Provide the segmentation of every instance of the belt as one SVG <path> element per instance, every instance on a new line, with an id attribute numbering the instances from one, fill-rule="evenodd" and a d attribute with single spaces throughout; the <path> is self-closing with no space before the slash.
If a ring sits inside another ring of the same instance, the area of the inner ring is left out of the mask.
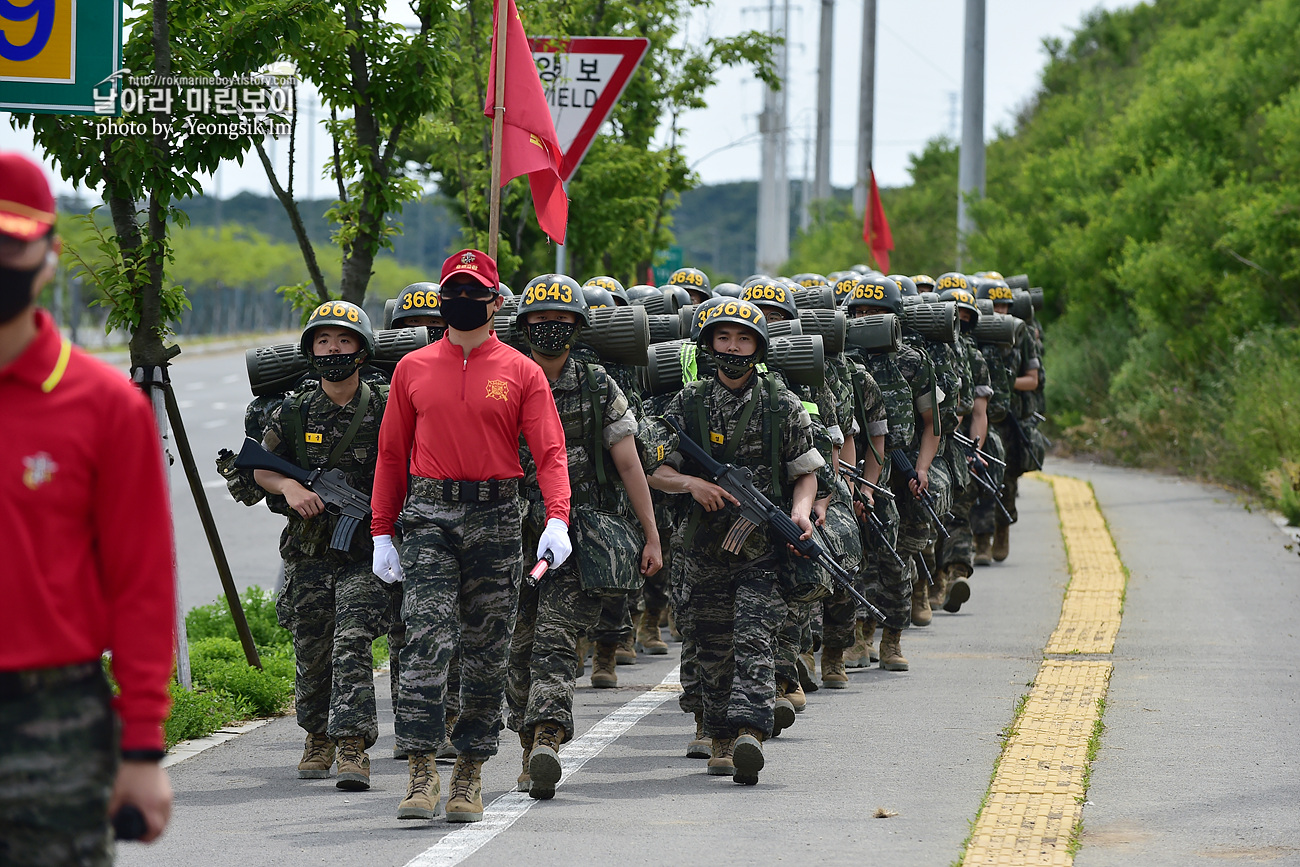
<path id="1" fill-rule="evenodd" d="M 519 479 L 494 479 L 482 481 L 468 481 L 433 479 L 413 476 L 411 488 L 413 494 L 444 502 L 473 503 L 487 503 L 515 499 L 519 494 Z"/>
<path id="2" fill-rule="evenodd" d="M 52 668 L 0 672 L 0 701 L 10 701 L 59 687 L 87 682 L 101 677 L 101 662 L 93 661 Z"/>

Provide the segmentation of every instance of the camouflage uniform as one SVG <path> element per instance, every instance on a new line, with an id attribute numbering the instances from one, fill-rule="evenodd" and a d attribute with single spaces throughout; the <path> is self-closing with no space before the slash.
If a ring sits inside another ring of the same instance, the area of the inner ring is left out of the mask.
<path id="1" fill-rule="evenodd" d="M 113 863 L 114 841 L 106 817 L 118 763 L 118 735 L 107 683 L 97 662 L 46 671 L 59 677 L 78 675 L 68 682 L 47 685 L 20 696 L 0 698 L 0 730 L 10 734 L 0 742 L 0 864 L 15 867 L 44 867 L 67 864 L 107 867 Z"/>
<path id="2" fill-rule="evenodd" d="M 966 481 L 954 487 L 952 518 L 947 524 L 949 539 L 940 545 L 937 554 L 937 562 L 940 567 L 964 564 L 966 576 L 972 573 L 974 552 L 971 519 L 971 511 L 983 489 L 971 480 L 964 450 L 953 440 L 949 440 L 947 451 L 950 466 L 954 473 L 954 481 Z M 992 390 L 987 363 L 970 338 L 962 335 L 957 338 L 964 362 L 962 395 L 959 410 L 963 417 L 962 432 L 970 436 L 970 414 L 977 398 L 991 398 Z M 981 448 L 989 452 L 988 444 L 982 441 Z"/>
<path id="3" fill-rule="evenodd" d="M 1027 333 L 1014 347 L 990 346 L 980 347 L 989 365 L 995 396 L 990 402 L 990 430 L 996 430 L 1007 453 L 1002 502 L 1013 522 L 1017 519 L 1016 501 L 1019 477 L 1026 469 L 1023 447 L 1008 414 L 1014 414 L 1027 434 L 1034 435 L 1027 421 L 1036 409 L 1033 392 L 1019 392 L 1014 389 L 1014 380 L 1041 366 L 1032 337 Z M 972 518 L 975 534 L 992 533 L 995 526 L 1006 523 L 990 499 L 982 498 L 975 508 Z M 1005 383 L 1005 393 L 999 390 L 999 382 Z M 996 401 L 997 407 L 996 414 L 992 408 Z"/>
<path id="4" fill-rule="evenodd" d="M 296 667 L 295 692 L 297 721 L 305 731 L 337 737 L 362 736 L 368 748 L 378 737 L 371 642 L 388 627 L 402 589 L 386 585 L 371 573 L 372 540 L 364 528 L 357 528 L 348 552 L 331 551 L 329 543 L 336 519 L 328 513 L 305 519 L 293 512 L 281 537 L 281 553 L 285 562 L 285 584 L 276 605 L 279 622 L 293 633 Z M 270 414 L 262 442 L 268 450 L 295 463 L 301 461 L 300 448 L 305 448 L 306 465 L 324 467 L 360 407 L 361 387 L 345 407 L 336 405 L 319 386 L 299 398 L 288 398 Z M 379 429 L 388 386 L 366 385 L 371 394 L 361 425 L 335 465 L 353 488 L 369 496 L 373 483 Z M 286 442 L 286 417 L 300 400 L 306 413 L 300 424 L 305 443 Z"/>
<path id="5" fill-rule="evenodd" d="M 895 494 L 895 502 L 877 502 L 876 510 L 905 564 L 903 569 L 883 548 L 870 558 L 866 595 L 887 617 L 884 627 L 901 630 L 910 625 L 912 585 L 916 569 L 911 556 L 924 548 L 929 535 L 928 516 L 912 496 L 901 473 L 890 473 L 887 479 Z M 880 388 L 888 416 L 886 452 L 899 448 L 909 452 L 914 462 L 920 438 L 919 413 L 935 408 L 934 377 L 929 358 L 904 342 L 897 353 L 867 353 L 861 360 Z M 931 483 L 938 492 L 947 481 L 946 472 L 940 469 L 941 461 L 932 463 Z"/>
<path id="6" fill-rule="evenodd" d="M 509 710 L 508 728 L 518 731 L 548 720 L 562 724 L 567 742 L 574 734 L 572 710 L 574 682 L 578 675 L 577 638 L 595 624 L 602 608 L 602 598 L 587 585 L 608 584 L 607 576 L 585 574 L 591 562 L 583 557 L 601 544 L 602 539 L 589 537 L 597 527 L 596 536 L 633 532 L 626 517 L 618 514 L 624 498 L 616 486 L 618 476 L 604 451 L 637 431 L 637 421 L 622 390 L 600 365 L 581 364 L 570 356 L 551 388 L 564 430 L 574 513 L 570 528 L 576 554 L 561 567 L 549 572 L 535 588 L 526 583 L 521 589 L 517 616 L 510 647 L 507 699 Z M 525 526 L 525 546 L 532 551 L 545 524 L 545 509 L 536 480 L 536 469 L 525 447 L 521 449 L 521 463 L 525 469 L 525 487 L 532 507 Z M 592 374 L 606 392 L 583 387 L 583 379 Z M 599 484 L 595 462 L 602 462 L 607 481 Z M 598 433 L 590 428 L 597 413 L 602 427 Z M 598 435 L 602 450 L 592 454 Z M 627 570 L 626 557 L 616 567 Z"/>
<path id="7" fill-rule="evenodd" d="M 762 527 L 750 534 L 738 556 L 721 550 L 721 542 L 736 517 L 732 506 L 709 514 L 695 506 L 687 531 L 689 538 L 681 571 L 670 589 L 680 631 L 694 646 L 706 730 L 712 737 L 733 737 L 740 726 L 751 726 L 771 735 L 775 700 L 774 633 L 787 613 L 776 571 L 785 551 L 776 551 Z M 787 482 L 821 467 L 825 461 L 814 447 L 811 418 L 795 396 L 777 382 L 770 392 L 767 378 L 756 372 L 737 394 L 713 379 L 688 384 L 669 404 L 664 414 L 703 441 L 700 445 L 710 450 L 720 441 L 733 463 L 751 470 L 755 487 L 777 502 L 789 502 L 781 491 L 783 479 L 773 477 L 773 463 Z M 744 431 L 732 431 L 749 401 L 757 401 Z M 699 431 L 698 408 L 702 399 L 708 431 Z M 667 462 L 681 471 L 686 459 L 674 452 Z M 772 454 L 773 438 L 779 443 L 779 454 Z"/>
<path id="8" fill-rule="evenodd" d="M 460 756 L 483 760 L 496 754 L 501 723 L 501 698 L 506 686 L 506 664 L 522 567 L 522 505 L 516 480 L 500 480 L 500 499 L 486 502 L 456 502 L 442 500 L 442 481 L 411 476 L 408 500 L 400 515 L 403 531 L 401 558 L 404 581 L 403 617 L 408 637 L 400 659 L 400 699 L 396 711 L 397 747 L 409 753 L 433 753 L 446 737 L 448 669 L 454 650 L 460 653 L 460 710 L 450 737 Z"/>

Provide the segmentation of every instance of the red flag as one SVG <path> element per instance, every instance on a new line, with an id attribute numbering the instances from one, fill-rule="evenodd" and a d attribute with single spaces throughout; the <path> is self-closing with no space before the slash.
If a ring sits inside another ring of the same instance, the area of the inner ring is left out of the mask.
<path id="1" fill-rule="evenodd" d="M 863 238 L 869 247 L 878 267 L 887 274 L 890 270 L 889 254 L 894 248 L 891 233 L 880 198 L 873 170 L 870 175 L 869 198 L 864 216 Z"/>
<path id="2" fill-rule="evenodd" d="M 562 244 L 566 233 L 568 202 L 559 174 L 559 168 L 563 157 L 544 92 L 526 35 L 513 0 L 507 0 L 504 104 L 505 108 L 500 160 L 502 185 L 523 174 L 527 174 L 540 228 L 558 244 Z M 495 0 L 492 55 L 484 114 L 492 118 L 496 89 L 496 59 L 502 0 Z"/>

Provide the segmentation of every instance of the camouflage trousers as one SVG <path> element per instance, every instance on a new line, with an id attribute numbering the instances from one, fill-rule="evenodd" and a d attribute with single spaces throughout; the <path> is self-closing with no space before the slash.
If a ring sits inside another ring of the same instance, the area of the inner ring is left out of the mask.
<path id="1" fill-rule="evenodd" d="M 664 566 L 655 575 L 646 577 L 642 592 L 642 599 L 644 610 L 653 611 L 663 611 L 669 604 L 668 590 L 671 567 L 671 558 L 675 556 L 671 538 L 661 533 L 661 549 L 664 562 Z"/>
<path id="2" fill-rule="evenodd" d="M 776 577 L 770 566 L 735 567 L 688 552 L 684 558 L 684 580 L 672 587 L 671 593 L 680 632 L 694 641 L 705 728 L 711 737 L 733 737 L 741 726 L 751 726 L 769 735 L 772 729 L 775 700 L 774 635 L 786 614 L 786 605 L 779 592 Z"/>
<path id="3" fill-rule="evenodd" d="M 938 537 L 938 532 L 928 512 L 912 494 L 901 474 L 895 473 L 891 486 L 898 504 L 900 517 L 897 550 L 907 563 L 907 572 L 914 586 L 929 584 L 916 563 L 916 555 L 922 554 Z M 951 477 L 946 462 L 941 456 L 937 456 L 931 464 L 928 475 L 929 483 L 928 487 L 935 509 L 941 520 L 952 507 L 952 492 Z M 908 615 L 910 619 L 910 597 Z"/>
<path id="4" fill-rule="evenodd" d="M 89 865 L 104 867 L 113 863 L 114 845 L 106 813 L 117 768 L 117 724 L 110 706 L 110 691 L 96 660 L 88 677 L 21 696 L 0 698 L 0 864 L 16 867 L 49 867 L 55 865 Z"/>
<path id="5" fill-rule="evenodd" d="M 624 639 L 634 631 L 633 618 L 635 604 L 633 595 L 624 595 L 620 596 L 606 596 L 598 600 L 600 609 L 597 620 L 590 631 L 592 641 L 602 644 L 616 644 Z"/>
<path id="6" fill-rule="evenodd" d="M 793 602 L 787 602 L 787 614 L 778 626 L 776 634 L 775 666 L 777 680 L 796 686 L 799 682 L 797 659 L 800 653 L 811 650 L 812 642 L 812 609 L 817 603 L 802 604 Z"/>
<path id="7" fill-rule="evenodd" d="M 907 560 L 907 569 L 898 563 L 873 534 L 868 534 L 870 544 L 866 545 L 867 561 L 864 594 L 871 603 L 885 614 L 887 620 L 882 625 L 891 629 L 905 629 L 910 625 L 912 576 L 910 559 L 899 549 L 899 556 Z M 874 498 L 876 514 L 884 526 L 886 536 L 891 545 L 897 546 L 900 520 L 898 506 L 881 495 Z M 871 617 L 864 611 L 859 611 L 860 616 Z"/>
<path id="8" fill-rule="evenodd" d="M 599 620 L 604 599 L 589 594 L 582 589 L 578 569 L 572 560 L 558 569 L 548 572 L 535 588 L 524 581 L 520 588 L 517 614 L 510 646 L 506 697 L 509 711 L 507 727 L 516 732 L 548 720 L 564 726 L 566 742 L 574 736 L 574 725 L 572 709 L 576 678 L 580 675 L 576 641 Z M 525 544 L 535 548 L 535 539 L 526 537 Z"/>
<path id="9" fill-rule="evenodd" d="M 1019 474 L 1019 454 L 1015 447 L 1009 447 L 1008 443 L 1015 443 L 1015 434 L 1010 428 L 1010 423 L 1005 421 L 999 424 L 990 424 L 985 450 L 1009 464 L 1005 470 L 996 466 L 989 467 L 993 485 L 1002 487 L 999 499 L 1013 518 L 1017 516 L 1015 503 Z M 992 494 L 981 492 L 971 512 L 972 531 L 976 535 L 992 535 L 998 525 L 1007 523 L 996 506 Z"/>
<path id="10" fill-rule="evenodd" d="M 937 564 L 940 568 L 953 567 L 965 567 L 965 575 L 973 573 L 974 551 L 971 515 L 981 489 L 974 482 L 954 493 L 951 518 L 944 523 L 950 537 L 946 540 L 938 540 L 936 556 Z"/>
<path id="11" fill-rule="evenodd" d="M 825 523 L 818 535 L 823 537 L 830 552 L 837 562 L 855 576 L 855 584 L 858 590 L 863 590 L 862 576 L 866 561 L 860 526 L 853 510 L 852 496 L 847 486 L 841 479 L 837 479 L 833 496 L 827 510 Z M 817 604 L 816 612 L 820 614 L 822 647 L 847 648 L 855 644 L 856 602 L 846 589 L 836 583 L 832 594 Z"/>
<path id="12" fill-rule="evenodd" d="M 682 629 L 680 615 L 672 598 L 672 590 L 683 582 L 686 559 L 685 553 L 679 549 L 675 551 L 670 567 L 665 557 L 665 567 L 662 571 L 669 572 L 669 599 L 674 608 L 674 616 L 681 638 L 681 650 L 679 680 L 683 691 L 679 699 L 679 708 L 687 714 L 703 713 L 704 707 L 701 692 L 696 642 Z M 673 541 L 682 538 L 678 534 Z"/>
<path id="13" fill-rule="evenodd" d="M 410 497 L 401 515 L 404 531 L 401 556 L 405 579 L 402 615 L 408 632 L 400 660 L 399 699 L 396 718 L 397 746 L 409 752 L 433 752 L 446 736 L 446 703 L 449 667 L 458 644 L 461 662 L 460 711 L 450 736 L 460 755 L 481 759 L 495 755 L 502 726 L 502 702 L 506 687 L 506 664 L 514 622 L 517 590 L 522 576 L 521 501 L 512 499 L 488 503 L 450 503 L 434 500 L 420 478 L 412 478 Z"/>
<path id="14" fill-rule="evenodd" d="M 285 559 L 285 584 L 276 603 L 278 622 L 292 633 L 296 661 L 295 698 L 298 725 L 309 733 L 328 733 L 330 737 L 362 736 L 368 748 L 378 739 L 378 727 L 374 685 L 372 643 L 388 626 L 400 601 L 401 588 L 386 585 L 371 573 L 370 564 L 329 555 L 318 558 Z"/>

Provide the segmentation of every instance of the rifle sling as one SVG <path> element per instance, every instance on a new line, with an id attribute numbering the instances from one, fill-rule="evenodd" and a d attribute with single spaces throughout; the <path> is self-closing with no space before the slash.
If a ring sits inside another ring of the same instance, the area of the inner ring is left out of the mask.
<path id="1" fill-rule="evenodd" d="M 288 412 L 281 411 L 285 433 L 293 445 L 299 466 L 307 470 L 312 467 L 307 451 L 305 438 L 309 399 L 312 393 L 308 391 L 295 396 L 288 401 Z M 371 390 L 366 382 L 362 381 L 360 385 L 360 396 L 358 405 L 342 438 L 335 446 L 322 469 L 327 470 L 334 468 L 357 434 L 368 409 L 372 394 Z"/>
<path id="2" fill-rule="evenodd" d="M 760 400 L 761 381 L 752 383 L 751 396 L 726 439 L 724 450 L 720 462 L 726 464 L 734 459 L 742 437 Z M 700 445 L 712 454 L 712 440 L 709 429 L 703 389 L 695 392 L 693 403 L 695 407 Z M 703 507 L 695 501 L 684 535 L 685 548 L 689 549 L 693 544 L 696 531 L 704 513 Z M 706 383 L 705 388 L 714 388 L 714 383 Z"/>

